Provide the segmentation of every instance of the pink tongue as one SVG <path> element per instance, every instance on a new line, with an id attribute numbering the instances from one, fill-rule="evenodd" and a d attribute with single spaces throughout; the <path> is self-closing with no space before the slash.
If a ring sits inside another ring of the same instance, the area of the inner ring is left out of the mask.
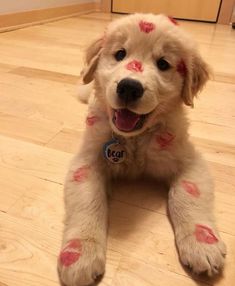
<path id="1" fill-rule="evenodd" d="M 115 124 L 118 129 L 122 131 L 132 131 L 135 127 L 138 121 L 140 120 L 141 116 L 128 110 L 129 109 L 122 109 L 115 111 L 115 118 L 116 116 Z"/>

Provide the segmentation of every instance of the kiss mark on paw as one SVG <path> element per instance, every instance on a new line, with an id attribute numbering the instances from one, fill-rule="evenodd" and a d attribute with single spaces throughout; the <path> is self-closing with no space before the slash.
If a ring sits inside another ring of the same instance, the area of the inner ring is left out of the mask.
<path id="1" fill-rule="evenodd" d="M 126 66 L 127 69 L 131 71 L 139 72 L 143 72 L 143 70 L 142 63 L 136 60 L 132 60 L 134 61 L 129 62 Z"/>
<path id="2" fill-rule="evenodd" d="M 74 239 L 76 240 L 71 240 L 61 252 L 60 255 L 59 260 L 60 258 L 60 262 L 63 266 L 68 267 L 78 261 L 81 255 L 82 248 L 81 243 L 78 239 Z"/>
<path id="3" fill-rule="evenodd" d="M 149 33 L 151 32 L 156 28 L 154 23 L 148 22 L 141 20 L 139 23 L 139 27 L 141 31 L 145 33 Z"/>
<path id="4" fill-rule="evenodd" d="M 97 116 L 87 116 L 86 121 L 86 125 L 88 126 L 92 126 L 100 120 L 101 119 Z"/>
<path id="5" fill-rule="evenodd" d="M 90 167 L 88 165 L 84 165 L 86 166 L 83 166 L 79 168 L 74 172 L 73 176 L 73 180 L 78 182 L 82 182 L 86 180 L 88 176 Z"/>
<path id="6" fill-rule="evenodd" d="M 177 72 L 180 72 L 178 73 L 184 77 L 186 76 L 188 71 L 187 72 L 187 68 L 183 60 L 181 60 L 177 65 Z"/>
<path id="7" fill-rule="evenodd" d="M 160 147 L 163 149 L 167 147 L 171 144 L 175 137 L 174 135 L 168 132 L 164 132 L 166 133 L 163 133 L 159 135 L 156 136 L 156 140 Z"/>
<path id="8" fill-rule="evenodd" d="M 198 198 L 200 195 L 200 193 L 197 186 L 195 186 L 197 185 L 193 183 L 185 180 L 183 180 L 182 183 L 182 185 L 185 191 L 192 195 L 193 197 Z"/>
<path id="9" fill-rule="evenodd" d="M 180 24 L 176 21 L 177 20 L 172 17 L 172 16 L 168 16 L 168 18 L 174 25 L 178 25 Z"/>
<path id="10" fill-rule="evenodd" d="M 60 261 L 63 266 L 68 267 L 70 266 L 79 260 L 80 256 L 80 253 L 77 252 L 65 251 L 60 254 Z"/>
<path id="11" fill-rule="evenodd" d="M 195 227 L 195 231 L 194 233 L 196 237 L 197 241 L 209 244 L 213 244 L 218 242 L 218 239 L 210 228 L 204 225 L 197 224 Z"/>

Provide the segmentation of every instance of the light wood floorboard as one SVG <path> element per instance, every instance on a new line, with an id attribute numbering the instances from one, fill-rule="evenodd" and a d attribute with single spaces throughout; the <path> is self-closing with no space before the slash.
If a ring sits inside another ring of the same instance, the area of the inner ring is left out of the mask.
<path id="1" fill-rule="evenodd" d="M 76 86 L 83 63 L 83 53 L 90 40 L 100 34 L 110 21 L 121 16 L 112 14 L 92 13 L 55 22 L 0 34 L 0 286 L 52 286 L 59 285 L 56 270 L 56 261 L 59 250 L 63 226 L 63 182 L 70 160 L 78 148 L 84 127 L 86 112 L 86 106 L 76 101 Z M 173 232 L 167 217 L 167 195 L 163 188 L 151 182 L 139 181 L 135 183 L 121 182 L 117 184 L 111 201 L 110 220 L 106 275 L 100 286 L 176 286 L 211 286 L 235 286 L 235 96 L 235 41 L 234 32 L 228 26 L 181 21 L 181 26 L 190 31 L 198 41 L 204 58 L 208 61 L 214 70 L 214 76 L 195 104 L 195 109 L 188 111 L 191 122 L 191 139 L 204 155 L 215 179 L 215 209 L 219 230 L 228 247 L 228 254 L 223 276 L 219 279 L 208 279 L 201 277 L 194 281 L 180 265 L 174 243 Z"/>

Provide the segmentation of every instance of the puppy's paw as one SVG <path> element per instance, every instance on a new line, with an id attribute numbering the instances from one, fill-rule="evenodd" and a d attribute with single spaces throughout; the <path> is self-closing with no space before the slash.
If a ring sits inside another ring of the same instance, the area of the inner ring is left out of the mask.
<path id="1" fill-rule="evenodd" d="M 226 247 L 222 240 L 214 234 L 214 232 L 209 227 L 202 225 L 196 225 L 195 232 L 191 235 L 187 236 L 179 241 L 177 243 L 178 248 L 181 262 L 186 266 L 187 266 L 191 269 L 193 273 L 197 274 L 206 273 L 210 276 L 217 274 L 223 268 L 224 260 L 226 253 Z"/>
<path id="2" fill-rule="evenodd" d="M 87 286 L 92 284 L 104 274 L 105 268 L 105 245 L 104 247 L 93 240 L 83 240 L 75 239 L 68 242 L 67 243 L 62 250 L 58 259 L 58 269 L 61 281 L 64 285 L 69 286 Z"/>

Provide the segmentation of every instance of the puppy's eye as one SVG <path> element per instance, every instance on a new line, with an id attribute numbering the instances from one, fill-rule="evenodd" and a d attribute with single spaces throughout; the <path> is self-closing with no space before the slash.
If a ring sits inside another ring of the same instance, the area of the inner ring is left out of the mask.
<path id="1" fill-rule="evenodd" d="M 157 60 L 157 67 L 160 69 L 158 70 L 165 71 L 167 70 L 170 69 L 171 66 L 170 65 L 164 58 L 159 58 L 161 59 Z"/>
<path id="2" fill-rule="evenodd" d="M 121 61 L 125 58 L 126 54 L 126 50 L 124 49 L 120 49 L 122 50 L 118 50 L 114 55 L 114 56 L 117 61 Z"/>

